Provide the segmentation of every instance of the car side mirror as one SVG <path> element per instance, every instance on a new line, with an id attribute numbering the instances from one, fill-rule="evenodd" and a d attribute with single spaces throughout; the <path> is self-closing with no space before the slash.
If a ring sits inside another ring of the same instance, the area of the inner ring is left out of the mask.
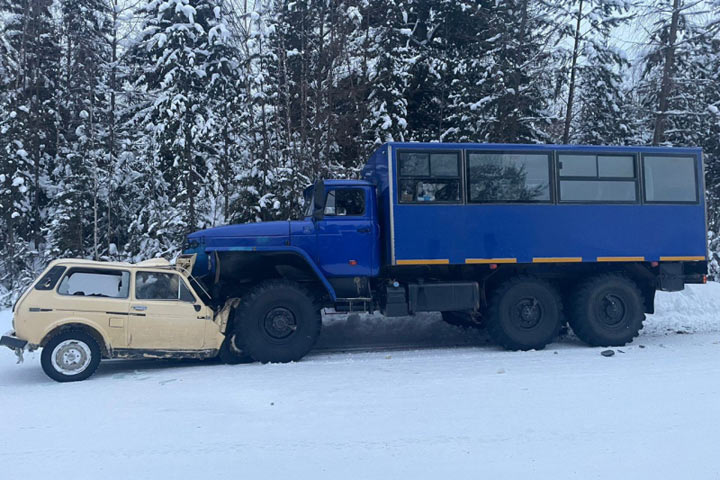
<path id="1" fill-rule="evenodd" d="M 324 211 L 326 198 L 325 185 L 322 180 L 317 180 L 314 185 L 313 198 L 313 212 L 312 217 L 314 221 L 321 220 L 324 216 Z"/>
<path id="2" fill-rule="evenodd" d="M 200 312 L 201 308 L 202 307 L 198 304 L 195 304 L 193 305 L 196 312 Z"/>

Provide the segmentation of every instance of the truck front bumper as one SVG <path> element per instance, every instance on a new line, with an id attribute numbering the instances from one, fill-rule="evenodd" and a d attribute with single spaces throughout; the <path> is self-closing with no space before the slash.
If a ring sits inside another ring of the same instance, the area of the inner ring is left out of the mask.
<path id="1" fill-rule="evenodd" d="M 0 337 L 0 346 L 5 346 L 9 348 L 15 352 L 18 358 L 18 363 L 21 363 L 23 360 L 23 353 L 28 344 L 29 343 L 25 340 L 20 339 L 12 335 L 8 335 Z"/>

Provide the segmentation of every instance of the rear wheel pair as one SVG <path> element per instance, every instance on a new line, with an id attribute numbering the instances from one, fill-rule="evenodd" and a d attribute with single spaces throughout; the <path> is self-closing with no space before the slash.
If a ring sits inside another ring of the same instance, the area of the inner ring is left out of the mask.
<path id="1" fill-rule="evenodd" d="M 556 289 L 546 281 L 531 276 L 519 276 L 506 282 L 497 289 L 491 297 L 488 313 L 487 325 L 489 335 L 498 344 L 510 350 L 542 349 L 556 338 L 564 322 L 562 300 Z M 636 284 L 626 277 L 615 274 L 605 274 L 593 278 L 583 284 L 568 300 L 570 311 L 570 325 L 579 339 L 592 346 L 616 346 L 625 345 L 638 335 L 645 317 L 642 295 Z"/>

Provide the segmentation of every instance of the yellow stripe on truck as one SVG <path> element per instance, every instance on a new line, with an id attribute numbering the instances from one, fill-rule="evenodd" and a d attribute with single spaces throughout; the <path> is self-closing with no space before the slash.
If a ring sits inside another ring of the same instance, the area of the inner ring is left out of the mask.
<path id="1" fill-rule="evenodd" d="M 582 257 L 533 257 L 533 263 L 577 263 L 582 262 Z"/>
<path id="2" fill-rule="evenodd" d="M 659 261 L 703 261 L 707 258 L 704 256 L 661 256 Z"/>
<path id="3" fill-rule="evenodd" d="M 645 261 L 645 257 L 641 256 L 627 256 L 625 257 L 597 257 L 597 262 L 641 262 Z"/>
<path id="4" fill-rule="evenodd" d="M 465 260 L 465 264 L 502 264 L 517 263 L 517 259 L 515 258 L 469 258 Z"/>
<path id="5" fill-rule="evenodd" d="M 397 265 L 431 265 L 450 264 L 449 259 L 409 259 L 405 260 L 396 260 Z"/>

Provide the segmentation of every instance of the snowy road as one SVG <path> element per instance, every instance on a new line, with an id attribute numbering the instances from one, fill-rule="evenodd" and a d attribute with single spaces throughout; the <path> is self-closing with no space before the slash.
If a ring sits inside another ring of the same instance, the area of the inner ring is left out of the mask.
<path id="1" fill-rule="evenodd" d="M 211 362 L 126 361 L 104 363 L 90 381 L 60 385 L 44 377 L 37 352 L 18 367 L 11 352 L 0 350 L 0 478 L 247 478 L 516 478 L 527 473 L 536 478 L 667 478 L 720 479 L 720 284 L 693 287 L 680 294 L 659 294 L 657 315 L 649 317 L 644 335 L 609 359 L 569 337 L 540 352 L 503 352 L 489 345 L 481 333 L 468 334 L 442 323 L 437 315 L 391 320 L 376 318 L 328 318 L 318 351 L 296 364 L 224 366 Z M 0 332 L 9 329 L 9 313 L 0 313 Z"/>

